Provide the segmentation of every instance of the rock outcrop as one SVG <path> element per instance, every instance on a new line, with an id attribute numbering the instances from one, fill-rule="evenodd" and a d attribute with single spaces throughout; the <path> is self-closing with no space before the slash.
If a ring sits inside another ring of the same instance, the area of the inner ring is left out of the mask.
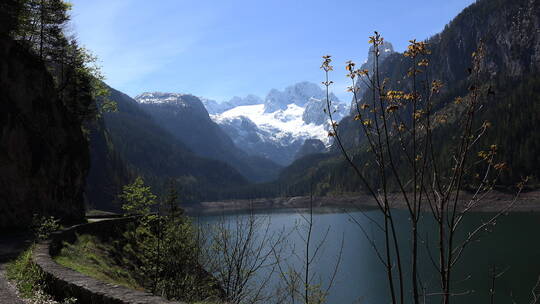
<path id="1" fill-rule="evenodd" d="M 0 229 L 11 227 L 28 227 L 34 213 L 52 215 L 67 221 L 74 221 L 82 219 L 84 214 L 83 191 L 89 163 L 88 145 L 81 128 L 81 122 L 75 117 L 70 116 L 65 106 L 58 97 L 52 78 L 41 60 L 37 58 L 11 39 L 2 37 L 0 41 L 0 97 L 0 184 Z"/>

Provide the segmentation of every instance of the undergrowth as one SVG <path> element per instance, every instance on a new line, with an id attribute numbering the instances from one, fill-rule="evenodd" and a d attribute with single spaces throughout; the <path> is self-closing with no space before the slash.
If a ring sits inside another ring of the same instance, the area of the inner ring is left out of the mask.
<path id="1" fill-rule="evenodd" d="M 75 298 L 70 298 L 66 299 L 61 302 L 56 301 L 48 294 L 44 290 L 46 282 L 43 271 L 32 261 L 34 246 L 32 246 L 19 255 L 17 259 L 7 264 L 6 269 L 7 278 L 15 283 L 21 297 L 25 299 L 27 304 L 73 304 L 78 302 Z"/>
<path id="2" fill-rule="evenodd" d="M 85 235 L 79 235 L 76 242 L 72 244 L 68 243 L 64 243 L 60 253 L 53 259 L 59 264 L 104 282 L 120 285 L 130 288 L 140 290 L 144 290 L 132 275 L 114 259 L 115 253 L 115 249 L 113 245 L 100 241 L 96 236 L 84 234 Z"/>
<path id="3" fill-rule="evenodd" d="M 43 273 L 39 267 L 32 262 L 32 254 L 34 247 L 34 245 L 19 255 L 17 259 L 7 264 L 6 271 L 7 277 L 14 282 L 22 297 L 28 298 L 33 296 L 36 286 L 41 286 L 43 283 Z"/>

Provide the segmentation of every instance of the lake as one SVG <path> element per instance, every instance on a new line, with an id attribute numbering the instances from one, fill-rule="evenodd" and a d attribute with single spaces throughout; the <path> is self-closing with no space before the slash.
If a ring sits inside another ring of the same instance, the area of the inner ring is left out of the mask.
<path id="1" fill-rule="evenodd" d="M 495 281 L 496 303 L 511 303 L 512 298 L 518 303 L 530 302 L 532 289 L 540 273 L 540 245 L 537 240 L 540 224 L 540 214 L 532 213 L 511 213 L 498 219 L 497 224 L 490 231 L 483 233 L 480 239 L 469 246 L 453 274 L 454 292 L 464 294 L 452 298 L 453 303 L 489 303 L 489 290 L 492 282 L 491 277 L 493 267 L 505 273 Z M 314 210 L 314 223 L 312 252 L 327 232 L 328 234 L 311 269 L 325 283 L 332 274 L 340 251 L 342 239 L 344 240 L 340 263 L 334 284 L 328 296 L 328 303 L 389 303 L 388 285 L 384 268 L 359 226 L 363 227 L 365 231 L 380 244 L 382 235 L 373 223 L 366 217 L 381 220 L 378 210 L 354 211 L 346 212 L 342 210 L 318 208 Z M 282 209 L 278 210 L 256 211 L 256 216 L 269 223 L 270 234 L 276 235 L 282 230 L 288 231 L 286 251 L 290 253 L 292 246 L 301 257 L 305 246 L 304 240 L 305 230 L 293 229 L 305 222 L 303 216 L 309 215 L 308 210 Z M 420 257 L 421 271 L 421 279 L 428 292 L 437 290 L 436 273 L 426 248 L 435 249 L 433 242 L 436 230 L 428 214 L 425 213 L 420 235 L 424 241 Z M 405 247 L 409 243 L 408 214 L 406 210 L 394 210 L 400 240 Z M 222 219 L 232 224 L 240 217 L 248 217 L 247 213 L 236 212 L 219 215 L 204 215 L 199 217 L 198 221 L 204 223 L 214 223 Z M 491 215 L 486 213 L 471 213 L 463 223 L 462 232 L 471 229 Z M 287 261 L 295 267 L 301 267 L 302 261 L 297 257 L 291 256 Z M 404 265 L 410 264 L 410 255 L 403 255 Z M 439 302 L 435 295 L 427 298 L 428 303 Z M 270 285 L 280 281 L 277 277 L 272 280 Z"/>

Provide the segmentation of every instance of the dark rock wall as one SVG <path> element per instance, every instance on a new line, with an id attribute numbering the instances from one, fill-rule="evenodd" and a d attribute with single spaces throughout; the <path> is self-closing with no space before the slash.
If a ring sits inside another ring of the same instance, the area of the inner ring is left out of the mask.
<path id="1" fill-rule="evenodd" d="M 52 215 L 67 221 L 76 221 L 82 219 L 84 214 L 83 191 L 89 163 L 88 143 L 83 135 L 80 121 L 68 114 L 64 105 L 58 98 L 51 76 L 42 62 L 16 42 L 0 37 L 0 220 L 0 228 L 28 226 L 34 213 Z"/>
<path id="2" fill-rule="evenodd" d="M 446 85 L 442 88 L 443 95 L 451 89 L 460 96 L 464 96 L 467 92 L 468 82 L 468 69 L 472 64 L 472 53 L 476 51 L 481 40 L 484 45 L 486 57 L 481 68 L 486 81 L 497 79 L 503 79 L 507 81 L 515 81 L 526 75 L 538 74 L 540 70 L 540 6 L 539 0 L 479 0 L 465 9 L 449 23 L 441 33 L 435 35 L 427 40 L 428 46 L 432 53 L 429 58 L 430 62 L 429 78 L 440 80 Z M 393 82 L 388 85 L 394 89 L 403 89 L 410 90 L 410 86 L 404 87 L 395 83 L 403 78 L 411 64 L 410 60 L 399 53 L 392 53 L 380 64 L 380 72 L 383 78 L 387 77 Z M 357 125 L 352 115 L 341 120 L 339 128 L 343 142 L 350 147 L 357 146 L 362 143 L 364 139 L 363 132 L 358 132 Z M 453 104 L 453 98 L 449 98 L 434 106 L 436 111 L 449 104 Z M 360 103 L 365 102 L 361 99 L 370 100 L 369 90 L 360 98 Z M 331 150 L 338 151 L 338 146 L 334 145 Z"/>

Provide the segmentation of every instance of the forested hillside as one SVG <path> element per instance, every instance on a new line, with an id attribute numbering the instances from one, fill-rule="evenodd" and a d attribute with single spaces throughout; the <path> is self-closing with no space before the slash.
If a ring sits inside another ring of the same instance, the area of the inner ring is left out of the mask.
<path id="1" fill-rule="evenodd" d="M 526 176 L 531 176 L 527 187 L 534 188 L 539 186 L 538 178 L 540 154 L 540 138 L 534 130 L 540 119 L 537 75 L 540 69 L 540 37 L 538 30 L 540 23 L 540 5 L 538 1 L 520 0 L 516 1 L 482 0 L 465 9 L 438 34 L 426 40 L 429 51 L 429 65 L 425 77 L 442 82 L 443 86 L 434 102 L 434 112 L 445 117 L 445 122 L 437 128 L 436 144 L 442 152 L 454 149 L 452 142 L 461 108 L 455 98 L 466 96 L 470 89 L 469 77 L 473 53 L 482 42 L 485 53 L 485 61 L 482 66 L 482 87 L 490 92 L 483 100 L 485 104 L 476 118 L 479 127 L 484 123 L 488 123 L 490 127 L 477 145 L 484 147 L 497 145 L 497 159 L 506 162 L 508 169 L 503 171 L 497 185 L 502 189 L 512 186 Z M 313 174 L 318 193 L 361 191 L 360 184 L 352 170 L 344 161 L 337 146 L 333 146 L 334 158 L 310 158 L 301 160 L 302 163 L 311 162 L 308 170 Z M 379 67 L 382 79 L 387 79 L 385 85 L 392 90 L 406 90 L 412 88 L 405 78 L 412 60 L 401 53 L 394 53 L 384 60 Z M 363 164 L 370 155 L 366 151 L 366 143 L 359 124 L 352 115 L 343 119 L 340 124 L 338 130 L 344 144 L 358 164 Z M 281 182 L 291 184 L 288 194 L 306 193 L 307 176 L 303 178 L 300 170 L 306 170 L 306 165 L 293 164 L 282 172 Z M 359 105 L 369 102 L 371 91 L 360 92 Z M 403 117 L 412 117 L 411 107 L 404 109 Z M 366 172 L 366 176 L 374 177 L 375 173 Z"/>

